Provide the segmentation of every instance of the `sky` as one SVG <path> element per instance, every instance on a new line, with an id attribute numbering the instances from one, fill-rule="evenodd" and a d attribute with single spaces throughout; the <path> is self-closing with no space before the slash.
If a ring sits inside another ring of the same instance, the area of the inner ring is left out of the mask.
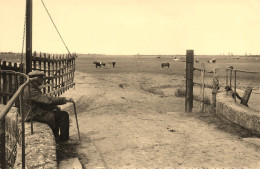
<path id="1" fill-rule="evenodd" d="M 133 55 L 138 54 L 166 55 L 177 54 L 185 54 L 187 50 L 194 50 L 194 54 L 210 54 L 215 55 L 232 53 L 233 55 L 256 54 L 260 54 L 260 0 L 43 0 L 54 22 L 67 46 L 71 53 L 75 52 L 78 53 L 119 54 Z M 22 52 L 23 33 L 25 13 L 26 0 L 0 0 L 0 52 Z M 32 45 L 33 51 L 52 53 L 67 53 L 67 50 L 55 29 L 41 1 L 42 0 L 33 0 L 33 40 Z"/>

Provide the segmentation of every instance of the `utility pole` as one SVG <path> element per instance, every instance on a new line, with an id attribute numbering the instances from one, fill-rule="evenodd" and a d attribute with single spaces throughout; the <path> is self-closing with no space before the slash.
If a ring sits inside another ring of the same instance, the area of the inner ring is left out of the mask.
<path id="1" fill-rule="evenodd" d="M 26 0 L 26 74 L 27 74 L 32 71 L 32 0 Z"/>

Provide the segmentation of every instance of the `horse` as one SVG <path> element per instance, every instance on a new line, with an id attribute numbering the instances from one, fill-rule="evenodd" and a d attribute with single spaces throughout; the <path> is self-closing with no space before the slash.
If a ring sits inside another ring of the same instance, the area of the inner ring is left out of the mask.
<path id="1" fill-rule="evenodd" d="M 161 63 L 161 67 L 163 70 L 164 67 L 168 67 L 168 70 L 170 65 L 169 62 L 165 62 L 167 63 Z"/>

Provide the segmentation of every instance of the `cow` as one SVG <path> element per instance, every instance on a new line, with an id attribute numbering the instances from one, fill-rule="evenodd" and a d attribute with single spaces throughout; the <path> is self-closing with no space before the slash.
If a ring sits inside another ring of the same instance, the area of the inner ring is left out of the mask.
<path id="1" fill-rule="evenodd" d="M 113 68 L 115 67 L 116 62 L 112 62 Z"/>
<path id="2" fill-rule="evenodd" d="M 200 60 L 198 59 L 196 59 L 196 63 L 199 63 Z"/>
<path id="3" fill-rule="evenodd" d="M 101 62 L 99 63 L 103 66 L 106 66 L 106 63 L 105 62 Z"/>
<path id="4" fill-rule="evenodd" d="M 92 63 L 96 65 L 96 69 L 98 67 L 101 67 L 107 65 L 103 62 L 92 61 L 94 62 Z"/>
<path id="5" fill-rule="evenodd" d="M 168 70 L 170 65 L 169 62 L 164 62 L 166 63 L 161 63 L 161 67 L 163 70 L 164 67 L 168 67 Z"/>
<path id="6" fill-rule="evenodd" d="M 116 62 L 107 62 L 107 64 L 111 64 L 113 67 L 114 69 Z"/>
<path id="7" fill-rule="evenodd" d="M 210 60 L 206 61 L 209 63 L 216 63 L 216 59 L 212 59 Z"/>

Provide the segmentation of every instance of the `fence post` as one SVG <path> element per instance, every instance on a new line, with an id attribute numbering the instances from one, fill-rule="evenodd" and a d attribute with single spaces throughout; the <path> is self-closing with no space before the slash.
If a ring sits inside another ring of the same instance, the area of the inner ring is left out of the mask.
<path id="1" fill-rule="evenodd" d="M 187 50 L 186 53 L 186 87 L 185 104 L 185 112 L 192 112 L 193 104 L 193 77 L 194 61 L 194 51 L 192 50 Z"/>
<path id="2" fill-rule="evenodd" d="M 219 69 L 220 68 L 216 67 L 214 68 L 213 69 L 213 75 L 214 73 L 213 81 L 212 96 L 212 109 L 215 114 L 216 111 L 216 97 L 219 87 L 219 80 L 218 75 Z"/>
<path id="3" fill-rule="evenodd" d="M 48 79 L 48 86 L 49 84 L 48 88 L 48 92 L 49 94 L 51 89 L 50 84 L 50 80 L 51 82 L 50 76 L 51 68 L 50 64 L 51 60 L 50 58 L 50 54 L 48 54 L 48 55 L 47 59 L 48 57 L 47 63 L 48 61 L 47 65 L 48 63 L 48 71 L 47 69 L 48 73 L 47 71 Z"/>
<path id="4" fill-rule="evenodd" d="M 44 58 L 43 56 L 44 59 L 43 60 L 43 68 L 45 76 L 47 76 L 46 73 L 46 53 L 43 54 Z M 48 89 L 45 87 L 43 89 L 43 93 L 45 94 L 48 92 L 46 90 Z M 46 85 L 46 78 L 44 81 L 44 85 Z"/>
<path id="5" fill-rule="evenodd" d="M 230 88 L 232 88 L 232 69 L 230 69 Z"/>
<path id="6" fill-rule="evenodd" d="M 5 168 L 5 161 L 6 163 L 5 155 L 6 157 L 5 152 L 5 118 L 3 118 L 0 122 L 0 165 L 1 163 L 0 167 L 1 166 L 0 168 Z"/>
<path id="7" fill-rule="evenodd" d="M 205 106 L 204 102 L 205 98 L 205 84 L 204 80 L 205 70 L 205 65 L 203 62 L 201 65 L 201 86 L 202 94 L 201 92 L 202 96 L 201 108 L 201 112 L 204 112 L 204 108 Z"/>
<path id="8" fill-rule="evenodd" d="M 3 72 L 3 104 L 6 105 L 7 103 L 7 84 L 6 86 L 7 82 L 7 77 L 6 72 Z M 7 65 L 6 66 L 6 61 L 3 62 L 3 67 L 2 67 L 4 71 L 6 69 Z"/>
<path id="9" fill-rule="evenodd" d="M 52 85 L 51 86 L 51 91 L 52 91 L 56 90 L 54 88 L 54 79 L 55 75 L 54 70 L 54 63 L 55 59 L 54 61 L 54 55 L 52 55 L 52 59 L 53 57 L 51 64 L 52 69 L 51 73 L 52 71 L 51 76 L 52 76 L 51 81 Z"/>
<path id="10" fill-rule="evenodd" d="M 59 66 L 58 70 L 59 72 L 59 76 L 58 81 L 59 79 L 59 85 L 58 96 L 60 96 L 62 94 L 61 89 L 61 82 L 62 84 L 61 78 L 61 74 L 62 76 L 61 71 L 61 54 L 59 57 Z"/>
<path id="11" fill-rule="evenodd" d="M 228 85 L 228 69 L 226 67 L 226 88 Z M 228 95 L 228 91 L 226 89 L 226 95 Z"/>
<path id="12" fill-rule="evenodd" d="M 36 50 L 33 55 L 33 59 L 32 57 L 33 61 L 32 69 L 35 70 L 37 69 L 36 60 L 35 60 L 37 56 Z"/>
<path id="13" fill-rule="evenodd" d="M 58 88 L 59 90 L 58 83 L 58 77 L 59 73 L 58 72 L 58 57 L 56 54 L 55 68 L 56 72 L 55 70 L 56 74 L 54 75 L 56 75 L 55 82 L 56 91 L 57 91 L 55 94 L 56 97 L 58 94 Z"/>
<path id="14" fill-rule="evenodd" d="M 234 70 L 234 93 L 236 93 L 236 74 L 236 70 Z M 236 103 L 236 94 L 234 96 L 234 100 Z"/>

